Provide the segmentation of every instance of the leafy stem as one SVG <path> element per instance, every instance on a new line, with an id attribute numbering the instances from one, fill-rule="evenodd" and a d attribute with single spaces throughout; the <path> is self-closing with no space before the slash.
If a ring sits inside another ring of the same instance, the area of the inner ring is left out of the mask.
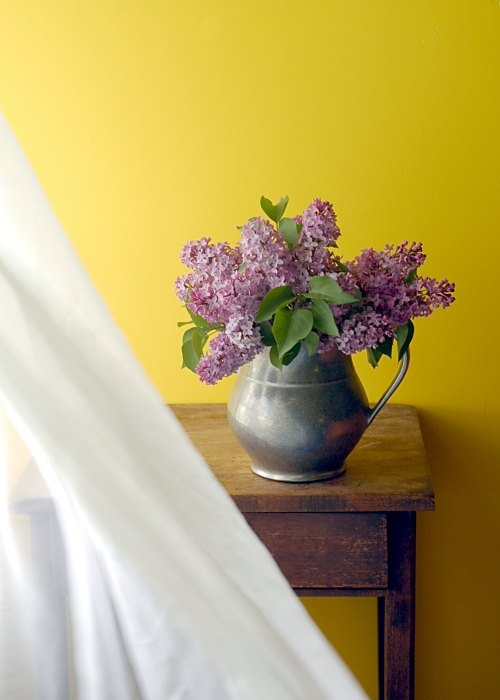
<path id="1" fill-rule="evenodd" d="M 336 337 L 340 336 L 331 307 L 336 305 L 356 304 L 360 298 L 344 292 L 333 278 L 325 276 L 315 276 L 310 279 L 310 292 L 295 294 L 290 285 L 280 286 L 269 291 L 263 299 L 254 320 L 259 324 L 263 343 L 271 348 L 270 357 L 272 364 L 280 369 L 295 357 L 303 341 L 310 356 L 316 351 L 320 333 Z"/>

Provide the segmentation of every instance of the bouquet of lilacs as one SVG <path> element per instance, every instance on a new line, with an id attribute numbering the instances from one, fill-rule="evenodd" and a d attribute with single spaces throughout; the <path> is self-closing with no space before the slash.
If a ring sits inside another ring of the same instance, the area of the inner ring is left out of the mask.
<path id="1" fill-rule="evenodd" d="M 438 307 L 446 308 L 453 302 L 454 283 L 419 276 L 418 271 L 425 259 L 421 244 L 404 241 L 399 246 L 387 245 L 380 253 L 368 247 L 352 261 L 343 261 L 337 252 L 340 234 L 332 204 L 316 198 L 302 214 L 293 218 L 284 217 L 289 197 L 282 198 L 276 205 L 262 196 L 260 205 L 268 218 L 255 217 L 240 227 L 240 241 L 233 247 L 226 243 L 212 243 L 207 236 L 182 246 L 181 260 L 191 271 L 176 280 L 176 293 L 185 304 L 191 320 L 177 324 L 190 326 L 184 333 L 182 350 L 184 366 L 197 373 L 201 381 L 211 385 L 232 374 L 269 346 L 269 360 L 277 368 L 290 364 L 304 345 L 310 355 L 324 353 L 336 347 L 347 356 L 367 349 L 369 362 L 375 368 L 383 354 L 391 357 L 394 340 L 401 359 L 413 338 L 413 318 L 430 315 Z"/>

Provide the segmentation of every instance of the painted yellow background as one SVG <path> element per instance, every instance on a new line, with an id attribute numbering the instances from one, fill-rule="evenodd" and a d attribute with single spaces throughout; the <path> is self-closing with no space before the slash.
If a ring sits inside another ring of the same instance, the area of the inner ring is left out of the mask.
<path id="1" fill-rule="evenodd" d="M 500 461 L 498 331 L 500 180 L 500 4 L 495 0 L 378 0 L 154 0 L 2 0 L 0 7 L 0 105 L 19 138 L 74 245 L 144 365 L 168 402 L 221 402 L 227 399 L 231 381 L 206 389 L 188 371 L 180 372 L 178 321 L 184 316 L 171 288 L 181 269 L 177 252 L 184 241 L 205 235 L 235 241 L 237 224 L 258 213 L 258 198 L 290 195 L 292 213 L 300 212 L 315 195 L 333 200 L 343 233 L 342 252 L 350 257 L 362 248 L 407 239 L 422 240 L 430 259 L 423 271 L 432 276 L 447 276 L 457 282 L 457 303 L 449 310 L 417 323 L 411 370 L 396 399 L 418 407 L 435 482 L 437 511 L 418 517 L 417 700 L 496 700 L 499 694 L 500 618 Z M 376 690 L 375 609 L 374 600 L 309 601 L 310 609 L 374 698 Z M 358 365 L 369 394 L 374 400 L 395 370 L 389 362 L 375 373 L 362 357 Z"/>

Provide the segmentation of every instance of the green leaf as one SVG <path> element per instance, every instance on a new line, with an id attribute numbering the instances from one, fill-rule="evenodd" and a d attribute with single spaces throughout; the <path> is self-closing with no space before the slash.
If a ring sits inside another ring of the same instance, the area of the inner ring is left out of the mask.
<path id="1" fill-rule="evenodd" d="M 244 226 L 234 225 L 237 230 L 241 231 L 244 228 L 242 227 Z"/>
<path id="2" fill-rule="evenodd" d="M 278 231 L 282 236 L 290 248 L 291 248 L 298 242 L 299 238 L 298 224 L 293 219 L 289 218 L 283 218 L 279 224 Z"/>
<path id="3" fill-rule="evenodd" d="M 272 365 L 281 371 L 282 367 L 282 359 L 279 357 L 277 345 L 273 345 L 271 348 L 269 357 Z"/>
<path id="4" fill-rule="evenodd" d="M 381 353 L 376 349 L 371 348 L 367 348 L 368 361 L 373 368 L 376 368 L 381 357 L 382 357 L 382 353 Z"/>
<path id="5" fill-rule="evenodd" d="M 202 353 L 203 346 L 206 340 L 206 335 L 204 334 L 202 335 L 198 333 L 194 333 L 192 337 L 192 346 L 199 359 L 201 357 Z"/>
<path id="6" fill-rule="evenodd" d="M 203 351 L 204 348 L 209 338 L 208 334 L 203 334 L 205 335 L 200 336 L 201 342 L 201 350 Z"/>
<path id="7" fill-rule="evenodd" d="M 346 272 L 346 273 L 350 272 L 349 268 L 345 265 L 339 260 L 336 260 L 334 261 L 337 266 L 342 272 Z"/>
<path id="8" fill-rule="evenodd" d="M 331 304 L 336 305 L 351 303 L 353 303 L 358 300 L 341 289 L 337 282 L 330 277 L 326 276 L 315 276 L 310 279 L 310 289 L 312 294 L 319 295 Z M 303 296 L 308 296 L 307 294 Z"/>
<path id="9" fill-rule="evenodd" d="M 271 348 L 269 357 L 272 365 L 281 371 L 283 365 L 289 365 L 293 360 L 299 354 L 301 345 L 299 341 L 293 348 L 292 348 L 281 358 L 278 352 L 277 346 L 275 345 Z"/>
<path id="10" fill-rule="evenodd" d="M 313 325 L 313 313 L 308 309 L 297 309 L 293 311 L 285 310 L 281 310 L 276 313 L 275 321 L 273 327 L 273 334 L 278 344 L 279 356 L 282 358 L 298 343 L 306 337 L 311 332 Z"/>
<path id="11" fill-rule="evenodd" d="M 280 199 L 280 200 L 276 206 L 277 214 L 276 223 L 280 222 L 287 207 L 289 201 L 289 197 L 287 196 L 285 197 Z"/>
<path id="12" fill-rule="evenodd" d="M 273 335 L 272 328 L 271 324 L 267 320 L 259 323 L 259 328 L 263 344 L 268 347 L 274 346 L 276 342 Z"/>
<path id="13" fill-rule="evenodd" d="M 198 333 L 193 333 L 192 339 L 182 345 L 182 353 L 184 365 L 193 372 L 196 372 L 196 368 L 199 362 L 202 352 L 201 339 Z"/>
<path id="14" fill-rule="evenodd" d="M 330 306 L 322 299 L 313 299 L 313 305 L 310 309 L 313 315 L 314 322 L 313 327 L 322 332 L 332 336 L 339 337 L 340 334 L 336 325 Z"/>
<path id="15" fill-rule="evenodd" d="M 263 196 L 262 195 L 260 202 L 261 207 L 264 212 L 272 221 L 277 222 L 278 220 L 278 215 L 277 206 L 273 205 L 271 201 Z"/>
<path id="16" fill-rule="evenodd" d="M 180 327 L 181 327 L 185 325 L 189 325 L 193 322 L 191 321 L 187 321 L 185 322 L 177 322 L 177 326 Z"/>
<path id="17" fill-rule="evenodd" d="M 345 299 L 350 296 L 349 300 L 340 300 L 339 302 L 340 297 L 336 297 L 325 295 L 327 294 L 308 292 L 310 293 L 303 293 L 301 296 L 305 298 L 312 299 L 322 299 L 331 305 L 338 305 L 357 302 L 360 301 L 361 296 L 359 298 L 348 295 L 345 292 L 346 296 Z"/>
<path id="18" fill-rule="evenodd" d="M 408 348 L 413 338 L 414 334 L 414 324 L 410 319 L 405 326 L 398 326 L 396 330 L 396 336 L 398 347 L 398 360 L 401 360 L 404 354 Z"/>
<path id="19" fill-rule="evenodd" d="M 282 343 L 287 339 L 293 311 L 287 308 L 283 308 L 276 311 L 274 321 L 272 327 L 272 333 L 277 343 Z"/>
<path id="20" fill-rule="evenodd" d="M 414 280 L 416 276 L 418 268 L 413 268 L 415 269 L 412 269 L 404 281 L 405 284 L 411 284 Z"/>
<path id="21" fill-rule="evenodd" d="M 378 344 L 376 349 L 382 354 L 390 358 L 392 357 L 392 348 L 394 337 L 393 336 L 389 337 L 386 337 L 384 341 Z"/>
<path id="22" fill-rule="evenodd" d="M 242 263 L 238 269 L 238 273 L 239 273 L 243 272 L 246 268 L 248 264 L 245 262 L 243 263 Z"/>
<path id="23" fill-rule="evenodd" d="M 205 328 L 209 325 L 207 321 L 200 315 L 193 314 L 193 312 L 188 308 L 190 307 L 186 306 L 188 312 L 192 320 L 195 324 L 197 326 L 201 328 Z"/>
<path id="24" fill-rule="evenodd" d="M 308 355 L 310 357 L 315 353 L 319 342 L 319 336 L 313 330 L 302 341 L 307 349 Z"/>
<path id="25" fill-rule="evenodd" d="M 206 334 L 204 329 L 195 326 L 190 328 L 191 329 L 186 330 L 183 336 L 183 342 L 182 340 L 183 345 L 192 341 L 194 335 L 198 335 L 200 338 Z"/>
<path id="26" fill-rule="evenodd" d="M 299 354 L 301 347 L 301 343 L 299 342 L 285 354 L 282 359 L 282 364 L 285 365 L 289 365 L 295 358 Z"/>
<path id="27" fill-rule="evenodd" d="M 260 305 L 254 320 L 258 322 L 270 319 L 277 310 L 295 300 L 291 285 L 277 287 L 269 291 L 263 299 Z"/>
<path id="28" fill-rule="evenodd" d="M 262 196 L 260 201 L 261 207 L 267 216 L 273 221 L 278 224 L 282 217 L 289 201 L 289 197 L 281 198 L 277 205 L 273 205 L 271 201 L 263 196 Z"/>

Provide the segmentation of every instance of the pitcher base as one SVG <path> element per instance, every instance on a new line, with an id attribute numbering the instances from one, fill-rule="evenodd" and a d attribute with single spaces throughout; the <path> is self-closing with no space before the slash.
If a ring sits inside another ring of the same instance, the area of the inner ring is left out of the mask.
<path id="1" fill-rule="evenodd" d="M 345 464 L 335 470 L 329 471 L 313 472 L 309 472 L 302 474 L 291 474 L 276 472 L 270 470 L 252 463 L 251 468 L 254 473 L 262 477 L 273 480 L 294 483 L 305 483 L 335 478 L 343 474 L 346 469 Z"/>

